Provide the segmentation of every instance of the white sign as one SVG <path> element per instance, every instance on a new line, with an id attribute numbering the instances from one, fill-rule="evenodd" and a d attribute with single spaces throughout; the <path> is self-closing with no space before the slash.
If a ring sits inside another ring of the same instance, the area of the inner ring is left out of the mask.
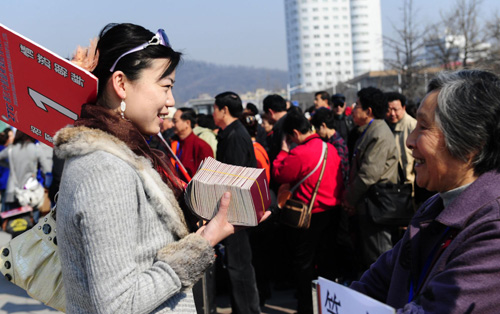
<path id="1" fill-rule="evenodd" d="M 395 314 L 395 309 L 387 305 L 349 288 L 323 278 L 319 276 L 318 281 L 317 290 L 319 290 L 319 305 L 321 314 Z"/>

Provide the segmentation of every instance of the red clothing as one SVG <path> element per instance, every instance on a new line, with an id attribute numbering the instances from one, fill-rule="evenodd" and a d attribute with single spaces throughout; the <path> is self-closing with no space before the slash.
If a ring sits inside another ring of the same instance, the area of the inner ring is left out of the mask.
<path id="1" fill-rule="evenodd" d="M 261 168 L 265 169 L 267 180 L 269 184 L 270 181 L 270 161 L 267 153 L 263 146 L 257 142 L 254 141 L 253 144 L 255 154 L 257 162 L 257 168 Z"/>
<path id="2" fill-rule="evenodd" d="M 288 153 L 282 150 L 273 162 L 272 177 L 279 183 L 289 183 L 292 187 L 311 172 L 317 164 L 321 155 L 323 142 L 316 133 L 306 138 L 303 143 L 294 148 Z M 316 213 L 331 210 L 333 207 L 341 204 L 341 198 L 344 187 L 341 168 L 341 160 L 334 146 L 328 143 L 328 156 L 324 174 L 313 206 L 312 213 Z M 321 169 L 321 164 L 318 169 L 298 187 L 294 193 L 293 197 L 307 203 L 311 200 L 313 192 L 320 175 Z"/>
<path id="3" fill-rule="evenodd" d="M 192 133 L 183 140 L 176 141 L 174 140 L 171 145 L 172 149 L 186 169 L 189 175 L 192 178 L 196 172 L 200 164 L 205 158 L 210 157 L 214 157 L 212 148 L 208 144 L 193 133 Z M 187 181 L 189 179 L 185 177 L 177 166 L 175 161 L 173 161 L 174 166 L 176 169 L 180 177 Z"/>

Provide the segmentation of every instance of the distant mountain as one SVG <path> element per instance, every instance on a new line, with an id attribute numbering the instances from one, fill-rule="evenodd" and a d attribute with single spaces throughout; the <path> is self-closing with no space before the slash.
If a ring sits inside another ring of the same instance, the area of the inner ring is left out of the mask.
<path id="1" fill-rule="evenodd" d="M 278 90 L 286 88 L 288 78 L 286 71 L 258 68 L 238 66 L 224 66 L 203 62 L 191 60 L 183 60 L 176 72 L 176 81 L 174 90 L 174 94 L 177 104 L 181 104 L 203 93 L 207 93 L 212 96 L 225 91 L 233 91 L 237 93 L 243 93 L 262 88 L 270 90 Z"/>

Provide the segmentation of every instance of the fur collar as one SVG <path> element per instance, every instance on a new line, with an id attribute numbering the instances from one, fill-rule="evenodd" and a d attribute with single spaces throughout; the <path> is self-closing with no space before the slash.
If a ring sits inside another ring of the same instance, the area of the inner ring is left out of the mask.
<path id="1" fill-rule="evenodd" d="M 172 232 L 180 238 L 184 237 L 189 233 L 185 221 L 184 216 L 173 193 L 167 185 L 162 181 L 160 176 L 153 168 L 151 162 L 144 157 L 135 155 L 126 144 L 115 137 L 107 133 L 97 129 L 91 129 L 83 126 L 77 127 L 69 126 L 60 130 L 54 138 L 54 147 L 56 155 L 62 159 L 68 159 L 72 157 L 84 155 L 97 151 L 103 151 L 111 154 L 123 160 L 136 170 L 144 186 L 145 193 L 149 196 L 149 200 L 151 205 Z"/>

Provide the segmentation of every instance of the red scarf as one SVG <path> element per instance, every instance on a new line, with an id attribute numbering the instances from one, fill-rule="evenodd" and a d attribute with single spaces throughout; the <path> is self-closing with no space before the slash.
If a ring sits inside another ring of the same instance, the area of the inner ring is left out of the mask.
<path id="1" fill-rule="evenodd" d="M 73 124 L 76 126 L 83 126 L 94 129 L 98 129 L 114 136 L 125 143 L 136 155 L 145 157 L 151 161 L 155 169 L 160 175 L 162 179 L 171 189 L 178 200 L 182 203 L 181 198 L 184 190 L 181 180 L 174 175 L 173 168 L 169 161 L 167 156 L 160 150 L 150 148 L 145 136 L 141 134 L 135 126 L 129 121 L 121 118 L 121 116 L 110 110 L 95 104 L 86 104 L 82 106 L 80 118 Z"/>

